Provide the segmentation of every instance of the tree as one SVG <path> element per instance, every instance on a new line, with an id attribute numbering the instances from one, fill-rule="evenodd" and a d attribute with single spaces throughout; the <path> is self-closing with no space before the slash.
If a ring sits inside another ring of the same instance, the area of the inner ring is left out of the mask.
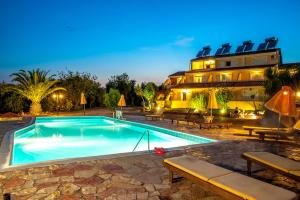
<path id="1" fill-rule="evenodd" d="M 233 97 L 233 96 L 229 89 L 227 88 L 222 88 L 218 90 L 216 94 L 217 101 L 220 106 L 221 104 L 222 109 L 223 109 L 227 110 L 228 106 L 227 104 Z"/>
<path id="2" fill-rule="evenodd" d="M 89 73 L 85 73 L 73 72 L 70 71 L 66 72 L 61 72 L 59 73 L 59 77 L 61 80 L 61 84 L 65 89 L 66 87 L 67 91 L 65 95 L 65 100 L 64 98 L 65 104 L 70 104 L 70 100 L 72 104 L 71 109 L 76 110 L 80 109 L 81 108 L 80 101 L 80 96 L 82 92 L 85 94 L 87 100 L 87 104 L 90 108 L 93 107 L 102 105 L 103 103 L 104 90 L 99 82 L 97 82 L 97 77 L 92 75 Z M 69 107 L 71 106 L 64 106 L 65 110 L 70 109 Z"/>
<path id="3" fill-rule="evenodd" d="M 8 87 L 8 90 L 17 93 L 31 101 L 30 109 L 30 113 L 33 115 L 39 115 L 42 111 L 41 105 L 41 101 L 46 97 L 54 92 L 61 90 L 65 90 L 65 88 L 56 86 L 59 81 L 54 79 L 54 75 L 49 76 L 48 73 L 50 72 L 37 69 L 37 70 L 27 71 L 23 70 L 19 70 L 19 71 L 20 72 L 11 74 L 12 80 L 12 81 L 16 83 L 16 85 L 12 85 Z"/>
<path id="4" fill-rule="evenodd" d="M 136 81 L 134 80 L 130 80 L 129 76 L 125 73 L 124 73 L 120 75 L 111 76 L 111 77 L 106 85 L 106 92 L 110 92 L 109 91 L 111 88 L 119 90 L 120 93 L 124 95 L 126 100 L 127 104 L 132 105 L 136 105 L 140 104 L 140 101 L 138 99 L 134 89 Z"/>
<path id="5" fill-rule="evenodd" d="M 118 106 L 118 102 L 120 98 L 120 92 L 116 89 L 111 88 L 108 93 L 105 94 L 104 99 L 104 103 L 107 108 L 116 108 Z"/>
<path id="6" fill-rule="evenodd" d="M 199 94 L 195 94 L 191 99 L 189 103 L 190 103 L 190 107 L 198 110 L 199 111 L 205 111 L 207 107 L 207 103 L 208 99 L 207 100 L 207 95 L 206 95 L 203 93 L 197 93 Z"/>
<path id="7" fill-rule="evenodd" d="M 141 86 L 142 85 L 136 85 L 134 88 L 134 90 L 137 96 L 141 98 L 142 99 L 142 103 L 144 110 L 146 105 L 146 104 L 144 96 L 144 92 Z"/>
<path id="8" fill-rule="evenodd" d="M 143 91 L 143 95 L 147 101 L 148 105 L 147 109 L 150 110 L 152 110 L 153 101 L 156 93 L 156 87 L 154 83 L 150 82 L 148 83 L 147 83 Z"/>
<path id="9" fill-rule="evenodd" d="M 299 87 L 300 81 L 300 66 L 299 66 L 294 69 L 290 69 L 286 68 L 287 69 L 281 69 L 281 71 L 277 70 L 278 69 L 267 68 L 266 71 L 265 75 L 267 80 L 266 79 L 265 85 L 265 90 L 267 95 L 272 96 L 282 88 L 282 86 L 289 86 L 293 88 L 293 89 L 297 91 Z M 293 71 L 292 73 L 290 72 Z"/>
<path id="10" fill-rule="evenodd" d="M 0 113 L 10 112 L 19 113 L 23 111 L 28 111 L 29 109 L 29 104 L 30 102 L 22 96 L 14 92 L 7 92 L 6 89 L 9 85 L 4 83 L 0 84 Z"/>

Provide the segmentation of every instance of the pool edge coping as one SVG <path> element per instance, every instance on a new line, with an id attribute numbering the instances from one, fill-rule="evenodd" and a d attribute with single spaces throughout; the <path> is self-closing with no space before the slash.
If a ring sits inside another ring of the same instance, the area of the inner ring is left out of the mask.
<path id="1" fill-rule="evenodd" d="M 35 123 L 35 121 L 36 117 L 34 117 L 30 116 L 30 121 L 25 123 L 21 126 L 8 131 L 4 134 L 4 136 L 0 145 L 0 171 L 4 169 L 9 168 L 12 154 L 14 142 L 14 133 L 19 130 L 27 127 Z"/>
<path id="2" fill-rule="evenodd" d="M 84 157 L 70 158 L 63 159 L 53 160 L 38 162 L 27 164 L 23 164 L 15 166 L 9 166 L 5 168 L 0 169 L 0 173 L 2 172 L 6 172 L 14 170 L 22 170 L 32 168 L 44 167 L 52 165 L 60 165 L 86 161 L 87 162 L 91 161 L 104 160 L 121 158 L 134 156 L 138 156 L 145 155 L 149 154 L 147 150 L 145 151 L 130 152 L 122 153 L 105 155 L 93 156 Z M 221 141 L 213 142 L 200 144 L 196 144 L 184 146 L 179 147 L 167 148 L 168 151 L 182 151 L 186 150 L 190 148 L 195 148 L 203 146 L 207 146 L 214 145 L 222 143 L 228 143 L 233 141 L 231 140 L 223 140 Z"/>
<path id="3" fill-rule="evenodd" d="M 131 152 L 119 153 L 115 154 L 103 155 L 83 157 L 70 158 L 44 161 L 26 164 L 22 164 L 15 166 L 11 166 L 10 163 L 12 155 L 13 148 L 14 142 L 14 133 L 19 130 L 27 127 L 35 123 L 36 117 L 31 117 L 30 121 L 22 126 L 13 129 L 6 132 L 0 145 L 0 172 L 10 171 L 11 170 L 24 169 L 32 167 L 38 167 L 47 166 L 55 164 L 63 164 L 77 162 L 86 161 L 90 161 L 102 159 L 111 159 L 121 157 L 134 156 L 147 154 L 148 152 L 147 150 L 143 151 Z M 196 135 L 191 133 L 187 133 L 170 129 L 171 131 L 178 132 L 190 135 L 208 139 L 213 141 L 207 143 L 187 145 L 177 147 L 165 148 L 170 151 L 179 150 L 184 150 L 188 148 L 197 147 L 216 144 L 219 143 L 224 143 L 232 140 L 217 140 Z M 155 126 L 157 125 L 146 124 L 138 122 L 130 121 L 125 120 L 130 123 L 142 124 L 143 125 Z M 158 128 L 167 129 L 163 127 L 157 126 Z M 102 116 L 106 118 L 110 118 L 112 117 Z M 65 116 L 68 117 L 73 117 L 71 116 Z M 58 117 L 63 117 L 62 115 Z"/>

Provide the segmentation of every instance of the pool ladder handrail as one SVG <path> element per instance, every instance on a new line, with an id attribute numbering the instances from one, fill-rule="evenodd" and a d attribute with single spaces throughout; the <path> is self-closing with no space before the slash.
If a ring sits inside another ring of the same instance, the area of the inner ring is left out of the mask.
<path id="1" fill-rule="evenodd" d="M 137 147 L 146 133 L 147 133 L 148 137 L 148 151 L 150 154 L 150 132 L 147 128 L 147 130 L 145 130 L 143 134 L 135 146 L 132 152 L 134 152 Z"/>

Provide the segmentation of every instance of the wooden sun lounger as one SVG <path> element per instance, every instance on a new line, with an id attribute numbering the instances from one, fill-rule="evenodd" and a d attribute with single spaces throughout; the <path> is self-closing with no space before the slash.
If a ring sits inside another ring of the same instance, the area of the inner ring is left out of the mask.
<path id="1" fill-rule="evenodd" d="M 226 122 L 210 122 L 212 123 L 206 122 L 202 122 L 198 123 L 199 125 L 199 127 L 200 129 L 205 128 L 209 129 L 215 127 L 221 128 L 225 128 L 229 129 L 232 125 L 232 123 Z"/>
<path id="2" fill-rule="evenodd" d="M 163 114 L 152 114 L 150 115 L 145 115 L 146 120 L 150 118 L 152 121 L 155 120 L 159 120 L 163 118 Z"/>
<path id="3" fill-rule="evenodd" d="M 180 117 L 176 117 L 178 118 L 173 120 L 176 120 L 176 124 L 177 126 L 181 123 L 179 122 L 186 122 L 188 125 L 191 121 L 193 124 L 193 119 L 192 121 L 191 117 L 193 114 L 194 109 L 193 111 L 193 109 L 189 109 L 185 114 Z"/>
<path id="4" fill-rule="evenodd" d="M 278 130 L 278 129 L 278 128 L 263 127 L 253 126 L 243 126 L 244 131 L 245 130 L 248 130 L 249 132 L 249 136 L 252 136 L 253 130 L 255 133 L 255 130 Z M 279 129 L 280 130 L 284 131 L 289 129 L 285 128 L 279 128 Z"/>
<path id="5" fill-rule="evenodd" d="M 287 190 L 255 179 L 223 168 L 198 159 L 194 157 L 188 156 L 183 156 L 165 159 L 162 164 L 169 170 L 170 180 L 171 184 L 174 179 L 174 173 L 184 177 L 199 185 L 204 189 L 215 193 L 221 196 L 226 199 L 232 200 L 241 199 L 273 200 L 290 200 L 299 199 L 296 193 Z"/>
<path id="6" fill-rule="evenodd" d="M 146 120 L 150 118 L 152 120 L 159 120 L 163 118 L 164 113 L 164 109 L 159 109 L 161 110 L 157 110 L 159 111 L 153 114 L 151 114 L 145 115 L 145 118 Z"/>
<path id="7" fill-rule="evenodd" d="M 268 169 L 270 169 L 287 177 L 289 177 L 295 180 L 300 181 L 300 162 L 297 162 L 290 159 L 286 158 L 267 152 L 247 152 L 242 154 L 242 158 L 243 158 L 248 161 L 247 162 L 247 171 L 250 176 L 251 174 L 251 169 L 252 163 L 255 163 L 260 165 Z"/>
<path id="8" fill-rule="evenodd" d="M 255 133 L 259 135 L 259 139 L 262 141 L 266 140 L 265 139 L 265 136 L 274 136 L 277 141 L 280 138 L 287 138 L 288 136 L 292 136 L 293 134 L 293 130 L 255 130 Z"/>
<path id="9" fill-rule="evenodd" d="M 176 123 L 177 127 L 180 123 L 181 122 L 185 122 L 189 123 L 192 122 L 192 123 L 196 120 L 192 119 L 191 118 L 192 114 L 193 115 L 192 109 L 190 109 L 185 113 L 176 114 L 170 113 L 165 113 L 163 117 L 164 119 L 168 119 L 171 120 L 172 124 Z"/>

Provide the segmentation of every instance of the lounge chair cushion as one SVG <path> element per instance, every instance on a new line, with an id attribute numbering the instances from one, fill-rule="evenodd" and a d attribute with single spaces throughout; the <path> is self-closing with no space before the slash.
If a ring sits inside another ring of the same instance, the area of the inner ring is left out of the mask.
<path id="1" fill-rule="evenodd" d="M 300 173 L 296 171 L 300 171 L 300 162 L 297 162 L 280 156 L 267 152 L 247 152 L 243 154 L 245 156 L 258 161 L 265 164 L 278 169 L 286 172 L 295 171 L 294 173 Z"/>
<path id="2" fill-rule="evenodd" d="M 255 179 L 238 173 L 231 173 L 226 175 L 218 177 L 213 178 L 207 182 L 209 182 L 225 190 L 235 194 L 245 199 L 268 200 L 289 200 L 296 199 L 297 195 L 293 192 L 284 189 L 264 182 Z"/>
<path id="3" fill-rule="evenodd" d="M 243 126 L 243 129 L 247 130 L 251 129 L 249 130 L 256 130 L 254 129 L 261 130 L 283 130 L 284 131 L 289 129 L 287 128 L 280 128 L 270 127 L 266 127 L 252 126 Z"/>
<path id="4" fill-rule="evenodd" d="M 198 159 L 194 157 L 184 155 L 184 156 L 169 158 L 164 160 L 164 162 L 188 173 L 202 180 L 207 181 L 210 179 L 214 177 L 225 175 L 231 173 L 232 173 L 232 171 L 222 168 L 204 161 Z"/>
<path id="5" fill-rule="evenodd" d="M 144 116 L 148 117 L 161 117 L 163 115 L 155 114 L 151 114 L 147 115 Z"/>

